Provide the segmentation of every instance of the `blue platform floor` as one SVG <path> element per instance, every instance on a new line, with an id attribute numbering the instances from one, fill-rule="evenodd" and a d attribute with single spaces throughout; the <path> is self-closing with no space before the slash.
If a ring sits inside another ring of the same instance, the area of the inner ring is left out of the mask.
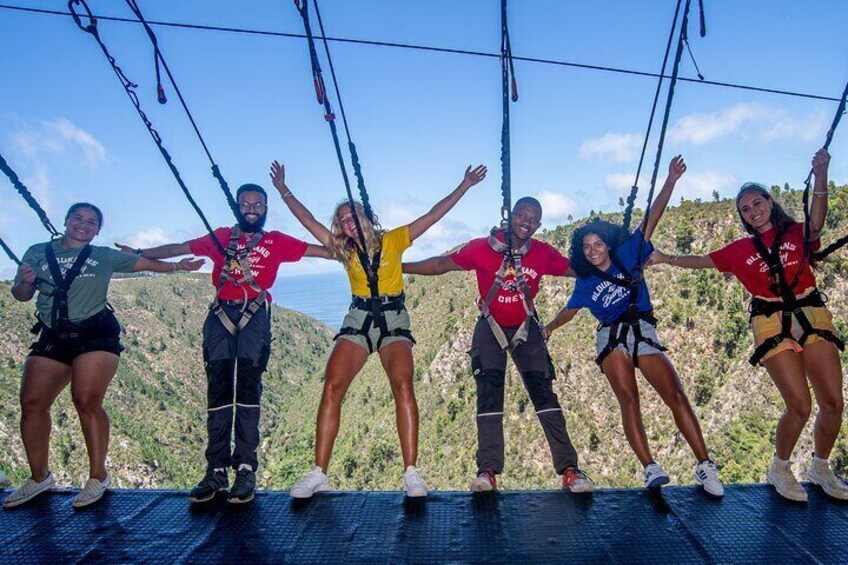
<path id="1" fill-rule="evenodd" d="M 459 492 L 435 492 L 425 499 L 408 499 L 396 492 L 324 492 L 307 501 L 293 501 L 286 492 L 260 491 L 251 505 L 233 506 L 220 499 L 206 506 L 189 506 L 185 491 L 111 490 L 97 506 L 75 511 L 70 506 L 72 491 L 53 491 L 24 507 L 0 512 L 0 563 L 256 563 L 590 563 L 848 563 L 848 505 L 827 498 L 819 489 L 808 485 L 809 504 L 788 503 L 766 485 L 731 485 L 722 500 L 710 499 L 697 487 L 666 487 L 659 496 L 642 489 L 602 490 L 588 496 L 556 491 L 513 491 L 481 495 Z"/>

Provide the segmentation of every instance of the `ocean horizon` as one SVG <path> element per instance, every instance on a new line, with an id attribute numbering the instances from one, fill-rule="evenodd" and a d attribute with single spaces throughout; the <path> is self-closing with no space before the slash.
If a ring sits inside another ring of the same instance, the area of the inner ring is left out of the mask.
<path id="1" fill-rule="evenodd" d="M 338 330 L 349 307 L 351 299 L 349 283 L 345 271 L 341 270 L 321 273 L 302 274 L 278 277 L 271 291 L 275 305 L 297 311 L 317 319 L 334 330 Z"/>

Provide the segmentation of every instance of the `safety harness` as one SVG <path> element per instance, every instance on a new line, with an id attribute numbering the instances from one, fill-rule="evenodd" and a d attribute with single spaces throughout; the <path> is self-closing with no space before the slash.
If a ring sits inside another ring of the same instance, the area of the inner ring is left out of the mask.
<path id="1" fill-rule="evenodd" d="M 245 248 L 241 250 L 238 249 L 238 244 L 241 234 L 240 226 L 236 225 L 232 228 L 229 244 L 224 256 L 224 265 L 217 286 L 219 292 L 228 280 L 244 291 L 245 298 L 242 304 L 241 316 L 236 325 L 232 322 L 222 306 L 222 301 L 216 296 L 210 308 L 230 334 L 234 336 L 244 329 L 256 313 L 262 308 L 267 306 L 267 291 L 258 285 L 253 276 L 248 259 L 248 255 L 264 236 L 265 232 L 261 230 L 253 234 L 248 238 Z M 251 300 L 247 300 L 247 290 L 242 285 L 247 285 L 259 294 Z M 232 274 L 235 269 L 241 270 L 241 277 L 236 277 Z"/>
<path id="2" fill-rule="evenodd" d="M 797 298 L 792 288 L 797 284 L 798 276 L 791 285 L 786 279 L 785 271 L 780 259 L 780 250 L 783 233 L 778 231 L 770 249 L 765 246 L 757 233 L 752 238 L 755 247 L 766 264 L 770 275 L 772 291 L 781 297 L 781 301 L 768 301 L 753 296 L 750 305 L 750 318 L 757 316 L 769 316 L 781 312 L 781 329 L 779 333 L 767 339 L 755 349 L 748 362 L 756 366 L 766 354 L 781 344 L 784 339 L 794 340 L 802 347 L 811 335 L 816 335 L 835 344 L 842 352 L 846 346 L 832 331 L 813 327 L 803 310 L 804 307 L 825 307 L 826 297 L 817 288 L 805 297 Z M 796 340 L 792 335 L 793 317 L 801 327 L 801 336 Z"/>
<path id="3" fill-rule="evenodd" d="M 613 322 L 598 324 L 598 331 L 605 327 L 609 328 L 609 340 L 600 354 L 596 357 L 595 362 L 600 366 L 606 357 L 613 351 L 620 346 L 627 348 L 628 335 L 632 331 L 634 339 L 631 355 L 634 367 L 638 367 L 638 347 L 641 342 L 660 351 L 666 351 L 665 347 L 648 337 L 642 334 L 640 322 L 644 320 L 655 327 L 657 323 L 652 310 L 640 311 L 638 307 L 638 295 L 641 279 L 634 276 L 623 264 L 612 250 L 609 257 L 620 273 L 620 277 L 614 276 L 592 265 L 595 275 L 614 285 L 629 288 L 629 304 L 625 313 Z"/>
<path id="4" fill-rule="evenodd" d="M 334 340 L 343 335 L 360 335 L 365 339 L 370 354 L 379 350 L 385 338 L 390 337 L 403 337 L 410 340 L 413 344 L 416 343 L 410 330 L 402 328 L 388 329 L 385 311 L 395 311 L 398 315 L 405 309 L 405 294 L 394 296 L 381 296 L 379 292 L 379 284 L 378 271 L 381 259 L 382 249 L 378 250 L 371 261 L 361 249 L 358 249 L 357 254 L 368 280 L 370 298 L 364 298 L 353 295 L 350 307 L 368 312 L 362 324 L 359 328 L 348 326 L 341 328 Z M 378 327 L 380 335 L 375 346 L 370 337 L 369 331 L 372 327 Z"/>
<path id="5" fill-rule="evenodd" d="M 531 321 L 535 321 L 544 332 L 544 328 L 536 310 L 531 292 L 526 283 L 520 259 L 528 252 L 532 240 L 528 240 L 519 250 L 511 250 L 510 246 L 496 237 L 498 233 L 505 233 L 502 229 L 494 228 L 488 238 L 488 243 L 491 249 L 497 253 L 504 256 L 500 267 L 496 274 L 495 279 L 486 296 L 480 304 L 480 312 L 479 319 L 485 319 L 502 350 L 513 349 L 528 339 Z M 499 291 L 503 288 L 505 275 L 510 266 L 514 267 L 515 273 L 514 277 L 525 313 L 525 318 L 511 340 L 508 340 L 503 330 L 491 314 L 489 306 Z"/>
<path id="6" fill-rule="evenodd" d="M 78 339 L 80 335 L 80 324 L 75 324 L 70 321 L 68 302 L 68 297 L 71 286 L 74 281 L 80 274 L 83 267 L 93 251 L 91 245 L 86 244 L 77 256 L 69 270 L 63 276 L 51 241 L 44 245 L 45 258 L 53 280 L 53 289 L 50 294 L 52 298 L 51 321 L 49 326 L 40 319 L 33 329 L 33 333 L 46 328 L 56 337 L 60 339 Z"/>

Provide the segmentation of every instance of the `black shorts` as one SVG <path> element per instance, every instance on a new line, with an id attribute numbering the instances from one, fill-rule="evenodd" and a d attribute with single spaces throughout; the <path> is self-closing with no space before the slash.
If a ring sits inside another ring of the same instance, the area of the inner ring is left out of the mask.
<path id="1" fill-rule="evenodd" d="M 103 351 L 119 355 L 125 349 L 120 342 L 121 327 L 113 312 L 107 308 L 87 319 L 75 325 L 76 335 L 69 335 L 53 330 L 42 325 L 38 340 L 31 345 L 29 356 L 45 357 L 70 366 L 74 359 L 82 354 L 97 351 Z"/>

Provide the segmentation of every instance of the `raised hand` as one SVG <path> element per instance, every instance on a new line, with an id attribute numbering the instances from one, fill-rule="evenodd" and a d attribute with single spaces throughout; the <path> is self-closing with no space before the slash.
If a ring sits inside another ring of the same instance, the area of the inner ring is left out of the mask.
<path id="1" fill-rule="evenodd" d="M 31 266 L 26 263 L 22 263 L 18 269 L 18 280 L 23 283 L 30 285 L 34 284 L 36 277 L 36 272 Z"/>
<path id="2" fill-rule="evenodd" d="M 460 185 L 464 191 L 466 191 L 486 178 L 487 171 L 487 167 L 483 165 L 480 165 L 472 170 L 472 166 L 468 166 L 464 174 L 464 178 Z"/>
<path id="3" fill-rule="evenodd" d="M 817 177 L 827 173 L 831 156 L 825 148 L 821 148 L 814 156 L 812 160 L 812 165 L 814 173 Z"/>
<path id="4" fill-rule="evenodd" d="M 286 185 L 285 180 L 285 167 L 275 160 L 271 165 L 270 176 L 273 185 L 280 193 L 282 195 L 290 191 Z"/>
<path id="5" fill-rule="evenodd" d="M 191 272 L 199 270 L 206 261 L 203 259 L 197 259 L 185 258 L 178 261 L 179 270 Z"/>
<path id="6" fill-rule="evenodd" d="M 687 171 L 687 167 L 681 155 L 676 155 L 671 161 L 669 165 L 669 169 L 668 174 L 669 180 L 676 182 Z"/>

